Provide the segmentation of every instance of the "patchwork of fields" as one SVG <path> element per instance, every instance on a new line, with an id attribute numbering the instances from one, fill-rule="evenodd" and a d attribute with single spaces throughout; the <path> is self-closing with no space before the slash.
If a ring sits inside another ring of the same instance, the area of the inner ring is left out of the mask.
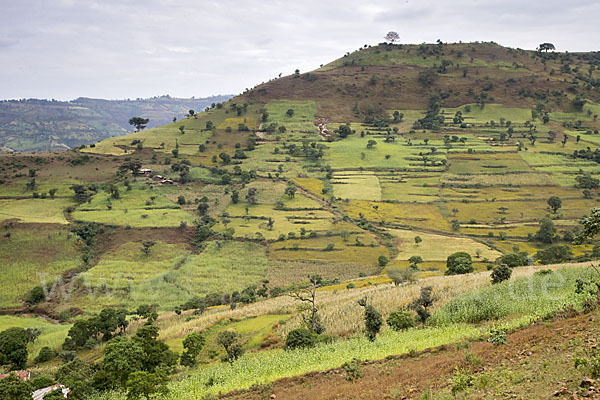
<path id="1" fill-rule="evenodd" d="M 40 327 L 40 338 L 27 348 L 36 354 L 43 344 L 59 350 L 72 324 L 110 308 L 128 310 L 129 335 L 151 318 L 160 329 L 160 339 L 182 353 L 187 334 L 201 332 L 206 339 L 195 367 L 176 367 L 182 380 L 171 384 L 171 399 L 191 392 L 204 396 L 306 372 L 337 367 L 355 357 L 377 358 L 488 334 L 493 323 L 516 328 L 571 305 L 580 311 L 587 302 L 586 293 L 574 291 L 590 271 L 573 268 L 556 272 L 563 262 L 586 262 L 600 258 L 600 246 L 592 239 L 574 246 L 581 219 L 600 202 L 600 106 L 591 94 L 585 98 L 564 85 L 581 77 L 568 75 L 558 61 L 516 51 L 494 53 L 492 44 L 460 45 L 439 64 L 442 42 L 432 46 L 364 48 L 314 72 L 275 79 L 226 102 L 166 125 L 107 140 L 64 153 L 0 154 L 0 313 L 0 326 Z M 400 309 L 419 317 L 423 327 L 396 332 L 386 325 L 374 344 L 364 339 L 362 297 L 386 318 Z M 523 266 L 512 269 L 521 297 L 501 305 L 491 296 L 505 296 L 510 282 L 490 287 L 489 271 L 507 260 Z M 303 326 L 316 331 L 320 323 L 325 330 L 314 349 L 281 351 L 288 333 Z M 230 330 L 236 331 L 240 348 L 250 352 L 231 366 L 217 363 L 227 353 L 219 338 Z M 98 333 L 77 350 L 85 360 L 101 360 L 104 346 Z M 551 289 L 560 302 L 552 303 L 540 295 L 544 279 L 556 284 Z M 452 277 L 451 256 L 459 252 L 460 267 L 474 272 Z M 480 306 L 498 311 L 498 315 L 475 321 Z M 307 322 L 308 311 L 315 309 L 320 320 Z M 123 398 L 124 393 L 108 393 L 103 399 Z M 59 360 L 37 366 L 53 370 Z"/>

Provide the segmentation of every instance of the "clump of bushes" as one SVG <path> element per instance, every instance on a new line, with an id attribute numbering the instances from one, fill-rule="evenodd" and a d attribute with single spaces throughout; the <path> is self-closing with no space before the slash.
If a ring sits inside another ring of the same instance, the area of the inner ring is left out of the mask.
<path id="1" fill-rule="evenodd" d="M 387 320 L 386 321 L 389 327 L 395 331 L 399 331 L 414 327 L 416 324 L 415 318 L 409 312 L 401 311 L 397 311 L 391 312 Z"/>

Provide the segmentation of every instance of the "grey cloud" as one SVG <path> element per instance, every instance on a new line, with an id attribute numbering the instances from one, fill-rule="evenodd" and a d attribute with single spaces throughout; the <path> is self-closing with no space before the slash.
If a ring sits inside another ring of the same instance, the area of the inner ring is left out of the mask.
<path id="1" fill-rule="evenodd" d="M 34 97 L 67 99 L 82 96 L 113 98 L 143 97 L 169 93 L 174 96 L 200 96 L 222 93 L 235 93 L 282 73 L 287 74 L 298 68 L 302 71 L 313 69 L 363 45 L 379 43 L 388 30 L 398 31 L 404 42 L 418 43 L 440 39 L 447 41 L 493 40 L 501 44 L 532 49 L 541 41 L 554 41 L 560 50 L 594 50 L 599 31 L 594 17 L 600 12 L 599 2 L 578 0 L 546 0 L 541 8 L 539 2 L 516 0 L 438 0 L 374 0 L 367 2 L 359 0 L 305 0 L 301 2 L 282 0 L 202 0 L 58 0 L 51 2 L 40 0 L 21 0 L 7 3 L 0 15 L 0 83 L 2 95 L 11 98 Z"/>

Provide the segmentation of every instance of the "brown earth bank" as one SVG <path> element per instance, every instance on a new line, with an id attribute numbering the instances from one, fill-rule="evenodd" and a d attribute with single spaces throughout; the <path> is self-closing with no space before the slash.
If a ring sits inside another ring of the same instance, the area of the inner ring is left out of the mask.
<path id="1" fill-rule="evenodd" d="M 565 313 L 551 321 L 543 321 L 508 335 L 506 344 L 496 346 L 486 341 L 465 342 L 431 349 L 416 353 L 390 357 L 384 360 L 364 362 L 359 369 L 363 375 L 354 381 L 347 381 L 344 368 L 311 373 L 296 377 L 281 379 L 273 383 L 223 395 L 223 399 L 255 400 L 262 399 L 313 399 L 317 400 L 348 399 L 440 399 L 444 398 L 497 399 L 600 398 L 600 391 L 594 390 L 594 380 L 587 380 L 584 370 L 576 369 L 573 360 L 584 351 L 600 344 L 600 312 L 581 314 L 572 311 Z M 450 395 L 451 380 L 457 368 L 473 376 L 474 380 L 472 387 L 463 392 Z"/>

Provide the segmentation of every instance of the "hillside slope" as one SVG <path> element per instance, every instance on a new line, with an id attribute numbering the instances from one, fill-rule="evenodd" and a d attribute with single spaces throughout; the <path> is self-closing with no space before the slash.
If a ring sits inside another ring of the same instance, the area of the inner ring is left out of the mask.
<path id="1" fill-rule="evenodd" d="M 0 151 L 15 151 L 22 152 L 63 150 L 90 143 L 109 137 L 122 135 L 132 131 L 132 127 L 127 123 L 132 116 L 150 118 L 149 127 L 155 127 L 172 122 L 173 117 L 182 118 L 191 108 L 199 112 L 213 103 L 226 101 L 231 96 L 216 96 L 205 98 L 178 99 L 167 96 L 161 96 L 156 98 L 129 100 L 108 100 L 85 98 L 80 98 L 70 101 L 52 101 L 32 99 L 0 101 Z"/>
<path id="2" fill-rule="evenodd" d="M 176 366 L 180 379 L 170 382 L 171 393 L 161 399 L 200 398 L 296 375 L 339 367 L 353 358 L 376 359 L 489 334 L 496 323 L 508 328 L 525 326 L 569 306 L 588 311 L 598 276 L 587 266 L 600 257 L 600 244 L 593 237 L 579 245 L 572 244 L 582 218 L 600 202 L 600 59 L 597 53 L 543 53 L 505 48 L 492 43 L 366 46 L 314 71 L 275 79 L 197 114 L 164 125 L 106 139 L 67 152 L 0 155 L 0 259 L 5 260 L 0 278 L 0 311 L 23 316 L 0 319 L 4 326 L 32 326 L 27 314 L 39 314 L 61 322 L 56 331 L 43 335 L 43 342 L 59 350 L 71 323 L 96 315 L 106 308 L 127 310 L 132 317 L 125 334 L 132 335 L 155 310 L 161 341 L 181 353 L 186 335 L 202 332 L 207 342 L 198 355 L 198 367 Z M 290 331 L 306 325 L 307 312 L 293 292 L 309 286 L 311 276 L 320 323 L 325 332 L 315 347 L 288 353 L 282 349 Z M 364 298 L 386 319 L 400 309 L 419 326 L 396 332 L 384 323 L 374 343 L 364 337 L 364 312 L 357 301 Z M 226 330 L 234 330 L 245 355 L 231 365 L 218 362 L 226 353 L 218 338 Z M 103 348 L 97 336 L 76 346 L 79 356 L 89 361 L 101 359 Z M 489 270 L 508 264 L 511 280 L 492 287 Z M 423 301 L 431 309 L 430 320 L 415 311 Z M 50 288 L 45 297 L 31 296 L 36 286 Z M 116 391 L 102 398 L 124 399 L 126 394 Z M 452 365 L 435 379 L 443 382 Z M 42 371 L 57 365 L 41 363 Z"/>

